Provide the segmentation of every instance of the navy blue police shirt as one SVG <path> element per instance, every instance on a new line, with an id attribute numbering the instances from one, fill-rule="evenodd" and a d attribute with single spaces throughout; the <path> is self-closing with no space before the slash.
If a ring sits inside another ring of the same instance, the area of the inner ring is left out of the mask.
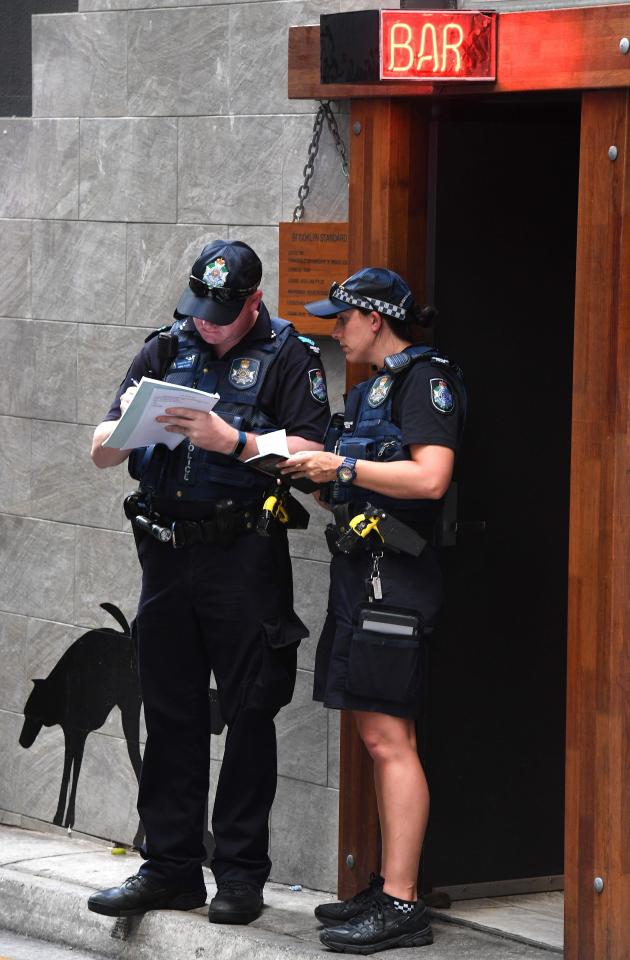
<path id="1" fill-rule="evenodd" d="M 298 436 L 321 444 L 330 418 L 330 411 L 327 398 L 322 397 L 322 380 L 325 385 L 325 376 L 318 353 L 296 336 L 289 336 L 268 372 L 258 397 L 258 406 L 272 421 L 284 427 L 288 435 Z M 140 381 L 143 376 L 154 376 L 157 338 L 153 338 L 141 348 L 134 358 L 103 421 L 116 421 L 121 417 L 120 397 L 133 384 L 132 380 Z M 266 307 L 261 303 L 257 320 L 249 333 L 220 359 L 227 364 L 237 357 L 242 355 L 247 346 L 261 340 L 269 340 L 271 335 L 271 321 Z M 205 348 L 212 349 L 211 345 L 204 344 Z"/>
<path id="2" fill-rule="evenodd" d="M 456 456 L 460 449 L 466 410 L 466 395 L 464 385 L 451 370 L 428 361 L 417 361 L 407 372 L 394 378 L 392 398 L 392 419 L 401 429 L 403 445 L 408 448 L 412 445 L 428 445 L 443 446 L 453 450 Z M 439 513 L 442 501 L 425 500 L 410 508 L 392 509 L 392 513 L 424 535 L 428 535 Z"/>

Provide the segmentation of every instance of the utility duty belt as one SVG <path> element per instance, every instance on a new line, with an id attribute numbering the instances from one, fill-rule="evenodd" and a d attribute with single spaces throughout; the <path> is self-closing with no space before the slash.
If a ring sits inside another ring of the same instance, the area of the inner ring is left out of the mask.
<path id="1" fill-rule="evenodd" d="M 172 520 L 153 510 L 145 497 L 136 491 L 124 500 L 124 513 L 132 523 L 137 542 L 140 531 L 149 535 L 159 542 L 171 545 L 174 549 L 197 544 L 210 544 L 229 545 L 238 537 L 255 532 L 264 536 L 270 536 L 275 523 L 288 528 L 306 529 L 309 519 L 308 511 L 290 494 L 288 488 L 279 487 L 265 498 L 262 511 L 260 503 L 235 501 L 231 499 L 225 499 L 207 505 L 210 516 L 200 520 Z"/>
<path id="2" fill-rule="evenodd" d="M 365 550 L 372 552 L 385 549 L 418 557 L 427 545 L 427 540 L 414 530 L 379 507 L 375 507 L 368 503 L 359 509 L 356 504 L 341 504 L 332 508 L 336 523 L 327 525 L 326 538 L 330 552 L 334 555 L 343 553 L 349 555 Z"/>

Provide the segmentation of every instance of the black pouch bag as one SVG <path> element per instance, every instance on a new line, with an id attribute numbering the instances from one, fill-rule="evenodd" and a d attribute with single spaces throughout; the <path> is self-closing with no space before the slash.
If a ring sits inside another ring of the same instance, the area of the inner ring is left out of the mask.
<path id="1" fill-rule="evenodd" d="M 421 644 L 423 629 L 422 617 L 417 613 L 399 608 L 366 604 L 359 609 L 355 629 L 351 643 L 346 688 L 348 692 L 356 696 L 400 703 L 407 703 L 414 700 L 418 694 L 420 682 Z"/>

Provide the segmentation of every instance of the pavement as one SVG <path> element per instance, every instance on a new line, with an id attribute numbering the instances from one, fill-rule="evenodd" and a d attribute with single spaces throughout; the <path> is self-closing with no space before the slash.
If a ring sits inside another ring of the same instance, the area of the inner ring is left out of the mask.
<path id="1" fill-rule="evenodd" d="M 289 887 L 272 883 L 265 887 L 265 908 L 260 918 L 246 927 L 208 924 L 206 908 L 188 912 L 154 911 L 130 920 L 117 920 L 89 912 L 85 902 L 93 890 L 116 885 L 137 871 L 141 861 L 137 854 L 113 855 L 110 846 L 99 840 L 0 825 L 0 948 L 10 960 L 57 960 L 66 955 L 84 960 L 84 956 L 130 960 L 255 960 L 312 960 L 332 955 L 319 943 L 319 927 L 313 915 L 313 907 L 330 896 L 311 890 L 292 891 Z M 547 960 L 551 955 L 546 949 L 486 933 L 437 917 L 434 923 L 435 942 L 432 946 L 391 950 L 372 955 L 393 960 L 409 960 L 417 956 L 425 960 Z M 29 953 L 23 937 L 47 942 Z M 205 879 L 210 899 L 216 889 L 209 870 Z M 3 948 L 3 939 L 18 934 Z"/>

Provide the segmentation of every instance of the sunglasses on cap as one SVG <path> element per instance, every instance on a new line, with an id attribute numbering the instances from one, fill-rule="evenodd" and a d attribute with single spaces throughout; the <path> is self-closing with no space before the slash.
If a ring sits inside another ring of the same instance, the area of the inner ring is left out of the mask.
<path id="1" fill-rule="evenodd" d="M 215 300 L 224 303 L 237 300 L 244 300 L 258 289 L 256 285 L 245 289 L 236 289 L 220 287 L 211 287 L 194 275 L 190 275 L 189 280 L 189 287 L 196 296 L 201 298 L 210 297 Z"/>

